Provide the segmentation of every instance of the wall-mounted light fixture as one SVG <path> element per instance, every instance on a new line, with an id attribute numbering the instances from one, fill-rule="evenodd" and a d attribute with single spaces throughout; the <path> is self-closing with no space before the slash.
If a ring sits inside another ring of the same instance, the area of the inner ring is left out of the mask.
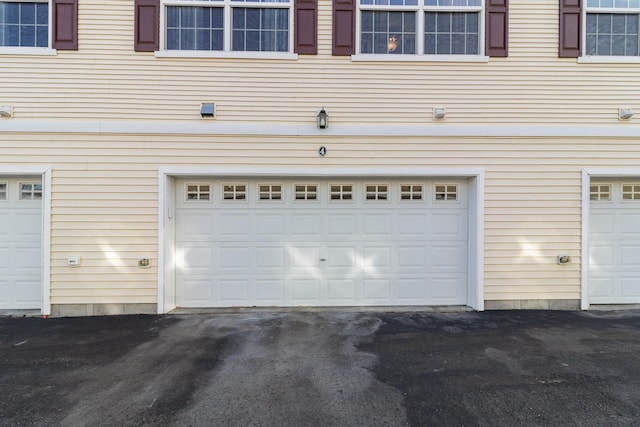
<path id="1" fill-rule="evenodd" d="M 445 118 L 446 116 L 446 109 L 443 107 L 434 107 L 433 110 L 433 119 L 435 119 L 440 120 Z"/>
<path id="2" fill-rule="evenodd" d="M 13 117 L 13 106 L 0 106 L 0 117 Z"/>
<path id="3" fill-rule="evenodd" d="M 203 118 L 206 117 L 214 117 L 215 115 L 215 104 L 213 103 L 202 103 L 200 113 Z"/>
<path id="4" fill-rule="evenodd" d="M 619 114 L 618 116 L 620 120 L 627 120 L 632 118 L 634 114 L 633 110 L 630 108 L 619 108 Z"/>
<path id="5" fill-rule="evenodd" d="M 317 127 L 321 129 L 329 128 L 328 127 L 329 117 L 327 112 L 326 111 L 323 106 L 323 108 L 318 112 L 317 117 Z"/>

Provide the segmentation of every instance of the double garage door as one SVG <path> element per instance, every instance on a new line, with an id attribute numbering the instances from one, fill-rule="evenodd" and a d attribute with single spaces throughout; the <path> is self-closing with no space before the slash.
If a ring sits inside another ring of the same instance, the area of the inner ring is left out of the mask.
<path id="1" fill-rule="evenodd" d="M 42 275 L 42 187 L 40 178 L 0 177 L 0 309 L 39 309 L 41 305 Z"/>
<path id="2" fill-rule="evenodd" d="M 463 305 L 468 303 L 468 184 L 466 180 L 386 179 L 339 179 L 331 180 L 293 179 L 194 178 L 176 181 L 176 228 L 175 232 L 176 302 L 179 307 L 284 306 Z"/>

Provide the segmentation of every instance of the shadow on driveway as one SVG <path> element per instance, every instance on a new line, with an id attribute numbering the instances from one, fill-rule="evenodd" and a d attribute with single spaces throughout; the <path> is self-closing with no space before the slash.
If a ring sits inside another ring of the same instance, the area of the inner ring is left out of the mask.
<path id="1" fill-rule="evenodd" d="M 519 311 L 446 313 L 405 312 L 396 313 L 332 311 L 318 312 L 260 312 L 195 315 L 131 316 L 50 319 L 0 317 L 0 425 L 282 425 L 309 426 L 446 425 L 457 426 L 570 425 L 591 426 L 640 424 L 640 311 L 590 312 Z"/>

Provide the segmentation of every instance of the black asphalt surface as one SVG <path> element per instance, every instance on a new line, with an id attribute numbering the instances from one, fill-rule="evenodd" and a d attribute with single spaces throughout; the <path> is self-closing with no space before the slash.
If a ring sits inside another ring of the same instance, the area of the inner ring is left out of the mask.
<path id="1" fill-rule="evenodd" d="M 365 426 L 388 425 L 435 426 L 640 426 L 640 311 L 593 312 L 513 311 L 446 313 L 407 312 L 396 313 L 329 311 L 258 312 L 187 315 L 98 317 L 49 319 L 0 317 L 0 426 L 44 425 L 223 426 L 231 425 L 280 426 Z"/>

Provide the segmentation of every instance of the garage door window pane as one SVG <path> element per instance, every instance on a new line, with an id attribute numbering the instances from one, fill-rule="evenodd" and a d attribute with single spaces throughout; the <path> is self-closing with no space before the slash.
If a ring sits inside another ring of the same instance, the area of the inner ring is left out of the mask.
<path id="1" fill-rule="evenodd" d="M 622 195 L 624 200 L 628 201 L 633 200 L 640 200 L 640 184 L 636 185 L 626 185 L 626 183 L 623 187 Z"/>
<path id="2" fill-rule="evenodd" d="M 0 182 L 0 201 L 6 201 L 7 199 L 7 183 L 5 182 Z"/>
<path id="3" fill-rule="evenodd" d="M 19 200 L 38 200 L 42 198 L 42 185 L 39 183 L 19 183 Z"/>
<path id="4" fill-rule="evenodd" d="M 349 184 L 350 185 L 338 185 L 334 184 L 330 186 L 330 200 L 334 201 L 337 200 L 353 200 L 353 185 Z"/>
<path id="5" fill-rule="evenodd" d="M 295 200 L 317 200 L 318 191 L 317 189 L 317 185 L 295 185 Z"/>
<path id="6" fill-rule="evenodd" d="M 457 201 L 457 185 L 451 184 L 435 184 L 435 201 Z"/>
<path id="7" fill-rule="evenodd" d="M 223 184 L 223 200 L 247 200 L 247 184 Z"/>
<path id="8" fill-rule="evenodd" d="M 207 201 L 211 200 L 211 184 L 207 184 L 188 183 L 186 186 L 186 201 Z"/>
<path id="9" fill-rule="evenodd" d="M 590 186 L 590 200 L 595 201 L 611 201 L 611 184 L 597 184 Z"/>
<path id="10" fill-rule="evenodd" d="M 423 186 L 418 184 L 400 184 L 400 200 L 423 200 Z"/>
<path id="11" fill-rule="evenodd" d="M 282 184 L 276 184 L 275 185 L 269 184 L 261 184 L 257 187 L 259 187 L 259 200 L 282 200 Z"/>

